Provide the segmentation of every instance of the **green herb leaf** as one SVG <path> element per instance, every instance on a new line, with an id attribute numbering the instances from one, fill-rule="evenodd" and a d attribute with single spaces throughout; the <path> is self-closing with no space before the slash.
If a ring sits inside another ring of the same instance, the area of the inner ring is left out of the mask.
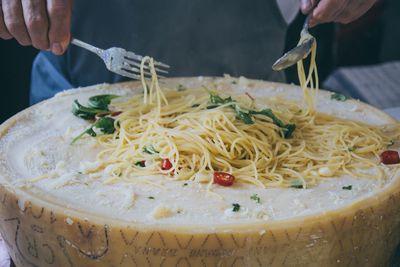
<path id="1" fill-rule="evenodd" d="M 188 186 L 188 183 L 185 183 L 182 185 L 183 187 Z"/>
<path id="2" fill-rule="evenodd" d="M 93 96 L 88 99 L 88 103 L 91 108 L 100 109 L 104 110 L 109 111 L 108 106 L 111 102 L 111 100 L 116 98 L 120 96 L 116 95 L 105 94 L 103 95 L 99 95 Z"/>
<path id="3" fill-rule="evenodd" d="M 224 104 L 236 102 L 231 98 L 233 97 L 228 97 L 224 99 L 224 98 L 221 97 L 217 94 L 210 92 L 210 102 L 213 104 Z"/>
<path id="4" fill-rule="evenodd" d="M 340 93 L 334 93 L 331 95 L 331 99 L 344 102 L 345 101 L 351 98 Z"/>
<path id="5" fill-rule="evenodd" d="M 251 115 L 263 115 L 271 118 L 274 124 L 281 128 L 283 137 L 288 138 L 292 137 L 293 133 L 296 128 L 296 124 L 286 124 L 281 120 L 273 113 L 271 109 L 266 109 L 259 111 L 251 111 L 253 110 L 248 111 L 241 108 L 236 102 L 232 97 L 223 98 L 216 94 L 209 91 L 210 95 L 210 101 L 213 105 L 207 107 L 207 109 L 211 109 L 223 104 L 232 103 L 229 107 L 233 108 L 236 113 L 238 118 L 246 124 L 252 124 L 255 122 Z"/>
<path id="6" fill-rule="evenodd" d="M 156 150 L 155 149 L 152 145 L 147 145 L 149 146 L 144 146 L 143 148 L 143 152 L 144 152 L 151 155 L 160 153 Z"/>
<path id="7" fill-rule="evenodd" d="M 139 161 L 135 163 L 135 165 L 141 167 L 145 167 L 145 161 Z"/>
<path id="8" fill-rule="evenodd" d="M 264 109 L 260 111 L 250 111 L 250 114 L 257 115 L 262 115 L 266 116 L 270 118 L 274 124 L 281 128 L 283 132 L 283 136 L 284 138 L 288 138 L 292 137 L 292 135 L 295 129 L 296 129 L 296 125 L 294 124 L 286 124 L 281 120 L 273 113 L 271 109 Z"/>
<path id="9" fill-rule="evenodd" d="M 304 187 L 303 182 L 300 180 L 293 180 L 292 182 L 291 180 L 291 185 L 290 187 L 298 189 L 303 189 Z"/>
<path id="10" fill-rule="evenodd" d="M 255 203 L 260 203 L 261 201 L 260 196 L 259 198 L 258 194 L 255 194 L 251 195 L 250 199 L 254 200 L 255 201 L 257 202 Z"/>
<path id="11" fill-rule="evenodd" d="M 348 147 L 348 151 L 350 152 L 354 152 L 356 149 L 353 147 Z"/>
<path id="12" fill-rule="evenodd" d="M 72 105 L 72 113 L 76 116 L 85 120 L 92 120 L 95 118 L 96 114 L 101 113 L 107 112 L 108 110 L 92 108 L 90 107 L 86 107 L 82 105 L 77 101 L 79 100 L 74 100 L 73 104 Z"/>
<path id="13" fill-rule="evenodd" d="M 84 135 L 87 134 L 93 137 L 96 137 L 97 135 L 93 128 L 95 128 L 99 129 L 102 133 L 107 134 L 111 134 L 115 132 L 114 121 L 116 121 L 112 118 L 108 117 L 103 117 L 99 119 L 89 128 L 73 139 L 71 144 L 73 144 L 78 140 Z"/>
<path id="14" fill-rule="evenodd" d="M 103 117 L 99 119 L 98 119 L 94 125 L 92 126 L 99 129 L 102 133 L 107 134 L 113 134 L 115 131 L 114 123 L 115 121 L 113 118 L 109 117 Z"/>
<path id="15" fill-rule="evenodd" d="M 349 186 L 343 186 L 342 189 L 345 190 L 352 190 L 352 185 L 347 185 Z"/>
<path id="16" fill-rule="evenodd" d="M 187 88 L 181 84 L 178 84 L 177 89 L 177 91 L 183 91 L 187 90 Z"/>
<path id="17" fill-rule="evenodd" d="M 246 124 L 254 124 L 253 118 L 252 117 L 249 112 L 247 112 L 240 108 L 238 104 L 237 106 L 235 103 L 234 107 L 235 111 L 237 114 L 238 118 L 244 122 Z"/>
<path id="18" fill-rule="evenodd" d="M 153 196 L 149 196 L 148 199 L 150 199 L 154 200 L 155 198 Z"/>
<path id="19" fill-rule="evenodd" d="M 232 211 L 234 212 L 238 212 L 240 209 L 240 205 L 237 203 L 233 203 L 232 206 L 233 206 Z"/>
<path id="20" fill-rule="evenodd" d="M 199 104 L 193 104 L 192 107 L 193 108 L 199 107 L 201 105 Z"/>

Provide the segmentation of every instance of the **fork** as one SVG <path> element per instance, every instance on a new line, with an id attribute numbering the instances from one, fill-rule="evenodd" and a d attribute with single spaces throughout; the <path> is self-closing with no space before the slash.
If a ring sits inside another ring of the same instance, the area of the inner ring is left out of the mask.
<path id="1" fill-rule="evenodd" d="M 134 53 L 126 50 L 122 48 L 114 47 L 105 50 L 101 49 L 77 39 L 73 38 L 70 42 L 75 45 L 83 48 L 92 52 L 96 54 L 103 60 L 105 64 L 107 69 L 122 76 L 128 77 L 134 79 L 141 80 L 140 67 L 143 56 Z M 169 65 L 160 62 L 154 61 L 155 69 L 157 73 L 161 73 L 168 74 Z M 151 78 L 151 74 L 149 71 L 149 66 L 145 64 L 144 68 L 144 72 L 145 78 Z M 162 74 L 157 76 L 161 78 L 166 78 Z"/>

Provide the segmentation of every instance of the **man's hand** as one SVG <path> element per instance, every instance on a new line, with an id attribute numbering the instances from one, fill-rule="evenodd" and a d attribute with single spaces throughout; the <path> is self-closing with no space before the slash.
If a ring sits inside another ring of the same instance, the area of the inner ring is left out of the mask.
<path id="1" fill-rule="evenodd" d="M 70 25 L 72 6 L 72 0 L 0 0 L 0 38 L 5 39 L 15 38 L 22 46 L 33 45 L 35 48 L 43 50 L 50 50 L 54 53 L 59 55 L 64 53 L 70 41 Z"/>
<path id="2" fill-rule="evenodd" d="M 311 27 L 321 23 L 332 22 L 337 22 L 346 24 L 351 22 L 355 20 L 361 16 L 369 10 L 377 1 L 377 0 L 313 0 L 301 0 L 301 9 L 304 14 L 307 14 L 311 12 L 310 25 Z"/>

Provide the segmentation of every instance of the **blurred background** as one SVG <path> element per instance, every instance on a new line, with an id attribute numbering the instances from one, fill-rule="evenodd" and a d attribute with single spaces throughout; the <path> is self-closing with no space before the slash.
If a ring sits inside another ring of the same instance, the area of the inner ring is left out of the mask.
<path id="1" fill-rule="evenodd" d="M 318 52 L 317 59 L 320 78 L 324 83 L 321 87 L 346 94 L 370 103 L 380 108 L 388 108 L 400 105 L 400 62 L 400 5 L 400 0 L 383 0 L 378 2 L 370 11 L 358 20 L 348 25 L 341 25 L 327 24 L 316 27 L 312 32 L 318 41 Z M 3 102 L 0 109 L 0 123 L 14 114 L 28 106 L 29 100 L 29 88 L 31 67 L 34 58 L 38 51 L 31 47 L 22 47 L 14 40 L 5 41 L 0 39 L 0 87 L 3 94 Z M 291 24 L 287 33 L 285 51 L 295 46 L 305 17 L 299 14 Z M 295 67 L 286 71 L 288 82 L 298 83 Z"/>

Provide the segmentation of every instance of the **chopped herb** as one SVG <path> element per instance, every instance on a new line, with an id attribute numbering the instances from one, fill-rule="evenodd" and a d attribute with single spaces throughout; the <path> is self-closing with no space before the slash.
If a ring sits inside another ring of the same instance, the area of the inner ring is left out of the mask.
<path id="1" fill-rule="evenodd" d="M 246 124 L 253 124 L 254 122 L 252 118 L 252 117 L 249 112 L 245 112 L 244 110 L 239 107 L 239 105 L 235 105 L 234 108 L 237 114 L 238 118 L 244 122 Z"/>
<path id="2" fill-rule="evenodd" d="M 97 135 L 93 128 L 95 128 L 99 129 L 103 134 L 111 134 L 115 132 L 115 129 L 114 124 L 115 120 L 113 118 L 107 117 L 104 117 L 100 118 L 89 128 L 73 139 L 72 144 L 74 143 L 84 135 L 87 134 L 93 137 L 96 137 Z"/>
<path id="3" fill-rule="evenodd" d="M 198 107 L 201 105 L 199 104 L 193 104 L 192 106 L 193 108 Z"/>
<path id="4" fill-rule="evenodd" d="M 187 88 L 181 84 L 178 84 L 177 89 L 177 91 L 183 91 L 187 90 Z"/>
<path id="5" fill-rule="evenodd" d="M 233 203 L 232 206 L 233 206 L 232 211 L 234 212 L 238 212 L 240 209 L 240 205 L 237 203 Z"/>
<path id="6" fill-rule="evenodd" d="M 331 95 L 331 99 L 344 102 L 345 101 L 351 98 L 340 93 L 334 93 Z"/>
<path id="7" fill-rule="evenodd" d="M 206 109 L 213 109 L 219 106 L 217 105 L 210 105 L 206 107 L 208 108 Z"/>
<path id="8" fill-rule="evenodd" d="M 84 174 L 80 171 L 78 171 L 78 174 Z"/>
<path id="9" fill-rule="evenodd" d="M 151 145 L 147 145 L 149 146 L 144 146 L 143 148 L 143 152 L 144 152 L 151 155 L 160 153 Z"/>
<path id="10" fill-rule="evenodd" d="M 300 109 L 294 114 L 299 115 L 301 115 L 303 111 L 304 110 Z"/>
<path id="11" fill-rule="evenodd" d="M 348 151 L 350 152 L 354 152 L 356 149 L 353 147 L 348 147 Z"/>
<path id="12" fill-rule="evenodd" d="M 347 185 L 349 186 L 343 186 L 342 189 L 345 190 L 352 190 L 352 185 Z"/>
<path id="13" fill-rule="evenodd" d="M 184 183 L 183 185 L 184 187 L 189 185 L 187 184 L 189 183 Z"/>
<path id="14" fill-rule="evenodd" d="M 111 100 L 116 98 L 120 96 L 115 95 L 105 94 L 103 95 L 99 95 L 93 96 L 88 99 L 88 103 L 91 108 L 106 110 L 109 111 L 108 106 L 111 102 Z"/>
<path id="15" fill-rule="evenodd" d="M 296 125 L 294 124 L 286 124 L 281 120 L 273 113 L 271 109 L 264 109 L 260 111 L 250 111 L 250 114 L 257 115 L 263 115 L 268 117 L 272 120 L 274 124 L 281 128 L 283 131 L 283 137 L 286 138 L 290 138 L 296 128 Z"/>
<path id="16" fill-rule="evenodd" d="M 180 214 L 181 212 L 181 210 L 178 210 L 177 213 Z"/>
<path id="17" fill-rule="evenodd" d="M 294 180 L 291 182 L 291 186 L 290 187 L 299 189 L 303 189 L 304 187 L 303 182 L 300 180 Z"/>
<path id="18" fill-rule="evenodd" d="M 107 112 L 108 110 L 92 108 L 90 107 L 86 107 L 82 105 L 77 101 L 79 100 L 74 100 L 72 107 L 72 113 L 76 116 L 85 120 L 91 120 L 95 119 L 96 114 L 101 113 Z"/>
<path id="19" fill-rule="evenodd" d="M 135 165 L 141 167 L 145 167 L 145 161 L 143 160 L 144 161 L 139 161 L 135 163 Z"/>
<path id="20" fill-rule="evenodd" d="M 150 199 L 154 200 L 155 198 L 153 196 L 149 196 L 148 199 Z"/>
<path id="21" fill-rule="evenodd" d="M 389 147 L 393 146 L 395 142 L 393 141 L 395 140 L 390 140 L 387 146 L 388 147 Z"/>
<path id="22" fill-rule="evenodd" d="M 230 83 L 235 84 L 237 84 L 237 82 L 238 81 L 234 80 Z"/>
<path id="23" fill-rule="evenodd" d="M 230 107 L 234 109 L 236 113 L 238 118 L 246 124 L 253 124 L 254 121 L 251 115 L 263 115 L 271 118 L 274 124 L 281 128 L 284 138 L 290 138 L 296 128 L 296 124 L 286 124 L 277 117 L 274 114 L 271 109 L 266 109 L 259 111 L 255 111 L 251 110 L 247 111 L 243 109 L 237 104 L 235 103 L 236 101 L 232 99 L 232 97 L 223 98 L 218 95 L 214 93 L 210 92 L 210 102 L 215 105 L 207 106 L 207 109 L 214 108 L 222 104 L 232 103 Z"/>
<path id="24" fill-rule="evenodd" d="M 259 196 L 257 195 L 259 194 L 255 194 L 251 195 L 250 199 L 254 200 L 255 201 L 257 202 L 255 203 L 260 203 L 261 200 Z"/>

